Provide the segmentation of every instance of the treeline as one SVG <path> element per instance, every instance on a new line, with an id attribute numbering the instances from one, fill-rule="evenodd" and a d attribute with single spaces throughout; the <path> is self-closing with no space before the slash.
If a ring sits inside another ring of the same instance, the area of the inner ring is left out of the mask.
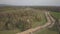
<path id="1" fill-rule="evenodd" d="M 60 6 L 42 6 L 40 7 L 39 5 L 38 7 L 34 7 L 32 8 L 43 10 L 53 11 L 56 12 L 60 12 Z"/>
<path id="2" fill-rule="evenodd" d="M 0 7 L 1 9 L 4 8 L 9 8 L 13 9 L 11 8 L 15 9 L 18 8 L 16 9 L 25 8 L 32 8 L 41 10 L 45 10 L 57 12 L 60 12 L 60 6 L 6 6 L 4 7 Z"/>

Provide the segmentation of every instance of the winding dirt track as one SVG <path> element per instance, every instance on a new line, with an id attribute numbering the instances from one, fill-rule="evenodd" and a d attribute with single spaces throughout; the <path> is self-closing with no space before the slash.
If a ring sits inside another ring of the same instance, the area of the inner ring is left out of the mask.
<path id="1" fill-rule="evenodd" d="M 23 32 L 17 33 L 18 34 L 33 34 L 33 33 L 45 28 L 51 28 L 55 22 L 55 21 L 52 16 L 51 16 L 49 12 L 46 11 L 45 14 L 47 21 L 45 25 L 36 27 L 34 28 L 29 29 Z"/>

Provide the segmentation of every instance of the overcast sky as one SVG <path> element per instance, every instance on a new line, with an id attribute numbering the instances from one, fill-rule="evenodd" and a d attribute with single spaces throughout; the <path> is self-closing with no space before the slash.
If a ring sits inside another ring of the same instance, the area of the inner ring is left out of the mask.
<path id="1" fill-rule="evenodd" d="M 31 6 L 36 5 L 40 6 L 38 5 L 43 6 L 60 6 L 60 0 L 0 0 L 0 4 L 4 4 L 15 5 L 33 5 Z"/>

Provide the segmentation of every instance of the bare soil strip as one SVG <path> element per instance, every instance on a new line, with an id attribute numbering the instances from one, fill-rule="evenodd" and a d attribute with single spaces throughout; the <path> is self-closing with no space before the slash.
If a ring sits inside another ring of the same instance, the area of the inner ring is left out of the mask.
<path id="1" fill-rule="evenodd" d="M 39 26 L 38 27 L 29 29 L 23 32 L 17 33 L 18 34 L 33 34 L 35 32 L 40 30 L 44 28 L 48 28 L 52 27 L 55 21 L 52 16 L 51 16 L 49 12 L 45 12 L 45 14 L 47 21 L 45 25 Z"/>

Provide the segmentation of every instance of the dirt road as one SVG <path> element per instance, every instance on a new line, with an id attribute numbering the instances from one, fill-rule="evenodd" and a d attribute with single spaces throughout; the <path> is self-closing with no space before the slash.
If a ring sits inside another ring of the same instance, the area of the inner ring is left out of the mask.
<path id="1" fill-rule="evenodd" d="M 49 12 L 45 12 L 46 20 L 47 18 L 47 23 L 45 25 L 36 27 L 34 28 L 29 29 L 23 32 L 22 32 L 16 34 L 33 34 L 35 32 L 40 30 L 44 28 L 48 28 L 52 27 L 55 21 L 52 16 L 51 16 Z"/>

